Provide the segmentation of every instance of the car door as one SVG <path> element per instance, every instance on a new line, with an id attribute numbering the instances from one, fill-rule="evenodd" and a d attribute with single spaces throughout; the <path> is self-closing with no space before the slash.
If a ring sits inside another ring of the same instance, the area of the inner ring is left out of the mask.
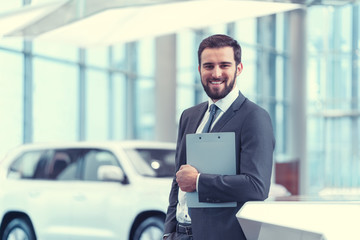
<path id="1" fill-rule="evenodd" d="M 74 200 L 73 202 L 72 221 L 74 227 L 76 227 L 77 240 L 89 240 L 93 239 L 112 240 L 128 239 L 127 235 L 133 216 L 132 212 L 131 201 L 120 202 L 121 200 L 116 196 L 123 196 L 124 200 L 131 196 L 128 190 L 129 185 L 118 182 L 103 181 L 99 179 L 98 172 L 99 167 L 105 165 L 116 166 L 120 167 L 119 163 L 114 154 L 107 150 L 95 149 L 89 149 L 84 151 L 81 163 L 81 180 L 73 184 L 72 188 L 76 189 L 73 196 Z"/>
<path id="2" fill-rule="evenodd" d="M 32 150 L 25 152 L 14 161 L 11 165 L 8 177 L 13 180 L 10 181 L 12 193 L 8 193 L 10 200 L 9 209 L 25 213 L 29 216 L 37 235 L 43 239 L 63 239 L 68 236 L 67 230 L 71 225 L 70 221 L 71 205 L 71 195 L 66 191 L 66 187 L 63 183 L 56 181 L 55 176 L 51 176 L 54 170 L 53 164 L 55 155 L 55 150 L 47 149 L 45 150 Z"/>

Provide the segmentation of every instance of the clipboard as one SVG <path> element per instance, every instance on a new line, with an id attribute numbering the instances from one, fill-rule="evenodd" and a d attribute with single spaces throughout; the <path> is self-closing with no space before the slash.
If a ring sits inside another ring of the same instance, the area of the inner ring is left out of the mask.
<path id="1" fill-rule="evenodd" d="M 204 173 L 226 175 L 236 175 L 236 167 L 235 132 L 219 132 L 217 133 L 211 133 L 189 134 L 186 135 L 186 147 L 187 163 L 195 167 L 200 173 Z M 234 202 L 213 203 L 199 202 L 198 192 L 192 192 L 190 193 L 186 193 L 187 205 L 191 208 L 200 208 L 223 207 L 236 207 L 238 203 Z"/>

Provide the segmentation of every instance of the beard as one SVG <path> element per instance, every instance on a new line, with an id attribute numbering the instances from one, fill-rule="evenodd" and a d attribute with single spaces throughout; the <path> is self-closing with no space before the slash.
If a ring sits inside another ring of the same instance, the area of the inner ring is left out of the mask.
<path id="1" fill-rule="evenodd" d="M 215 78 L 207 79 L 205 85 L 201 80 L 204 90 L 208 96 L 209 97 L 214 100 L 218 100 L 223 98 L 229 94 L 233 88 L 236 80 L 237 71 L 236 70 L 232 80 L 231 82 L 229 79 L 230 78 Z M 209 85 L 210 85 L 209 81 L 224 81 L 225 87 L 225 88 L 221 90 L 219 89 L 214 89 L 216 90 L 211 89 Z"/>

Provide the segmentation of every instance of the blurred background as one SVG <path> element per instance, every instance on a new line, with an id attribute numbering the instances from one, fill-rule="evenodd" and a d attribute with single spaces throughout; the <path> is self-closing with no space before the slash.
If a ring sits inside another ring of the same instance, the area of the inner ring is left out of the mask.
<path id="1" fill-rule="evenodd" d="M 359 1 L 343 0 L 283 0 L 275 3 L 292 4 L 293 9 L 284 10 L 274 9 L 272 13 L 241 16 L 247 9 L 239 9 L 239 14 L 234 14 L 232 9 L 228 8 L 229 12 L 219 10 L 223 16 L 224 21 L 210 21 L 217 14 L 207 13 L 207 1 L 201 1 L 202 5 L 190 22 L 186 10 L 179 22 L 187 20 L 191 25 L 178 28 L 163 19 L 163 24 L 167 26 L 168 32 L 119 40 L 113 43 L 108 41 L 103 44 L 93 41 L 84 33 L 82 41 L 74 41 L 60 32 L 68 41 L 41 39 L 33 36 L 22 38 L 23 31 L 20 37 L 3 36 L 0 41 L 0 159 L 9 150 L 20 144 L 36 142 L 123 140 L 133 139 L 175 142 L 179 117 L 183 110 L 207 99 L 201 85 L 197 68 L 197 47 L 202 39 L 212 34 L 222 33 L 230 35 L 239 41 L 243 50 L 242 60 L 244 69 L 236 84 L 243 94 L 266 109 L 271 115 L 276 139 L 275 160 L 273 177 L 275 182 L 284 185 L 293 195 L 316 194 L 337 191 L 352 191 L 360 187 L 360 117 L 359 104 L 360 38 Z M 54 1 L 46 0 L 0 0 L 0 28 L 10 28 L 9 22 L 1 25 L 2 19 L 30 4 L 45 4 Z M 149 19 L 143 18 L 138 26 L 110 30 L 129 37 L 132 31 L 144 32 L 149 26 Z M 122 8 L 143 6 L 146 1 L 130 1 Z M 209 24 L 197 27 L 196 23 L 205 17 L 209 19 Z M 147 1 L 155 5 L 167 4 L 180 1 Z M 258 4 L 258 9 L 267 8 L 264 2 L 254 1 Z M 97 26 L 89 24 L 83 27 L 90 30 Z M 98 22 L 100 27 L 108 26 L 107 22 Z M 23 20 L 21 25 L 33 23 L 29 20 Z M 6 29 L 9 33 L 19 29 L 18 24 L 15 29 Z M 161 16 L 162 12 L 153 12 L 154 16 Z M 79 4 L 86 4 L 86 1 L 75 1 Z"/>

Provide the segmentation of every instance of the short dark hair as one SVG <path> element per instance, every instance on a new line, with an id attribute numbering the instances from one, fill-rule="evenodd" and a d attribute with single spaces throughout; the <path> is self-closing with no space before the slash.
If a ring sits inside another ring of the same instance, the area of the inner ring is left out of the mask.
<path id="1" fill-rule="evenodd" d="M 232 47 L 234 52 L 234 59 L 237 66 L 241 61 L 241 47 L 238 42 L 234 39 L 226 35 L 220 34 L 215 34 L 217 35 L 213 35 L 206 38 L 200 43 L 198 51 L 198 60 L 199 66 L 201 63 L 201 55 L 205 48 L 217 48 L 228 47 Z"/>

